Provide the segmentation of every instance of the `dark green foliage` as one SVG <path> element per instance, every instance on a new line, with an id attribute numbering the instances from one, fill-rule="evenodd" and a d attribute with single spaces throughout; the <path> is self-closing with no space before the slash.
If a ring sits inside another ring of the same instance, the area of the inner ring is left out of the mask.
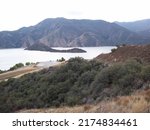
<path id="1" fill-rule="evenodd" d="M 141 74 L 142 72 L 142 76 L 145 81 L 149 80 L 150 82 L 150 65 L 146 65 L 148 66 L 143 67 Z"/>
<path id="2" fill-rule="evenodd" d="M 3 70 L 0 70 L 0 74 L 4 72 Z"/>
<path id="3" fill-rule="evenodd" d="M 114 48 L 112 49 L 111 50 L 112 53 L 116 51 L 118 49 Z"/>
<path id="4" fill-rule="evenodd" d="M 32 64 L 33 63 L 27 62 L 26 61 L 25 65 L 28 66 Z"/>
<path id="5" fill-rule="evenodd" d="M 71 105 L 78 104 L 79 100 L 81 100 L 80 96 L 76 98 L 73 102 L 71 98 L 76 97 L 75 92 L 76 94 L 76 90 L 79 96 L 80 95 L 79 91 L 82 89 L 82 85 L 86 86 L 88 87 L 94 79 L 95 76 L 97 72 L 103 68 L 104 66 L 103 64 L 96 61 L 91 61 L 89 62 L 83 59 L 78 57 L 79 58 L 70 59 L 67 64 L 61 67 L 56 69 L 54 68 L 49 68 L 49 70 L 44 70 L 40 72 L 26 75 L 18 79 L 10 79 L 6 82 L 1 82 L 0 85 L 0 111 L 2 112 L 6 112 L 15 111 L 19 109 L 28 108 L 34 108 L 47 107 L 54 106 L 67 105 Z M 9 107 L 9 109 L 4 109 L 5 107 Z M 83 84 L 86 83 L 85 85 Z"/>
<path id="6" fill-rule="evenodd" d="M 23 67 L 25 65 L 23 63 L 19 63 L 15 65 L 8 70 L 13 70 Z"/>
<path id="7" fill-rule="evenodd" d="M 57 59 L 58 62 L 62 62 L 66 60 L 62 57 L 61 59 Z"/>
<path id="8" fill-rule="evenodd" d="M 85 60 L 81 58 L 77 57 L 78 58 L 73 58 L 69 60 L 67 64 L 57 68 L 53 68 L 51 67 L 42 71 L 26 75 L 18 79 L 10 79 L 6 82 L 4 81 L 0 83 L 0 112 L 12 112 L 16 111 L 20 109 L 24 109 L 50 107 L 58 107 L 64 105 L 68 105 L 72 106 L 74 105 L 88 103 L 93 103 L 105 99 L 121 95 L 127 95 L 137 89 L 141 88 L 145 83 L 149 81 L 149 76 L 150 68 L 149 66 L 145 66 L 135 60 L 129 61 L 125 63 L 108 66 L 101 63 L 95 60 L 89 61 Z"/>
<path id="9" fill-rule="evenodd" d="M 108 67 L 104 68 L 96 77 L 93 83 L 91 88 L 93 96 L 96 98 L 103 95 L 106 96 L 105 94 L 110 95 L 108 96 L 126 95 L 130 93 L 135 89 L 139 89 L 138 88 L 134 88 L 137 86 L 135 81 L 138 79 L 141 71 L 141 64 L 135 61 L 127 61 L 126 63 L 122 64 L 118 64 Z M 96 87 L 95 88 L 95 89 L 92 88 Z"/>

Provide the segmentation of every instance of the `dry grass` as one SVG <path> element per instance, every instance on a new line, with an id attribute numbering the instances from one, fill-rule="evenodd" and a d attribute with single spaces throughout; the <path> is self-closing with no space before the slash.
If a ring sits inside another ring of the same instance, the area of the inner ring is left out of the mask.
<path id="1" fill-rule="evenodd" d="M 54 108 L 48 108 L 38 109 L 22 110 L 18 112 L 22 112 L 29 113 L 27 112 L 40 113 L 93 113 L 110 113 L 108 112 L 117 113 L 143 113 L 150 112 L 150 89 L 148 90 L 146 90 L 138 91 L 134 93 L 130 96 L 124 96 L 118 97 L 108 101 L 103 101 L 97 104 L 93 105 L 94 104 L 90 105 L 89 104 L 78 106 L 70 107 L 64 106 L 66 107 Z"/>
<path id="2" fill-rule="evenodd" d="M 17 69 L 18 70 L 9 71 L 5 73 L 0 74 L 0 81 L 9 79 L 10 78 L 17 78 L 25 74 L 31 73 L 37 71 L 41 70 L 39 69 L 41 68 L 36 67 L 33 65 L 29 66 L 28 66 Z"/>
<path id="3" fill-rule="evenodd" d="M 98 110 L 96 111 L 99 112 L 121 112 L 136 113 L 149 112 L 150 110 L 150 90 L 144 90 L 142 91 L 138 91 L 130 96 L 126 96 L 118 97 L 114 99 L 112 99 L 112 101 L 102 102 L 98 105 L 100 105 Z"/>
<path id="4" fill-rule="evenodd" d="M 43 66 L 39 66 L 36 64 L 33 65 L 22 67 L 18 69 L 11 71 L 10 71 L 0 74 L 0 81 L 6 80 L 10 78 L 18 78 L 26 74 L 36 72 L 41 70 L 44 69 L 48 68 L 49 67 L 45 67 L 43 64 Z M 60 62 L 58 63 L 50 66 L 53 67 L 60 67 L 62 65 L 66 64 L 66 62 Z"/>

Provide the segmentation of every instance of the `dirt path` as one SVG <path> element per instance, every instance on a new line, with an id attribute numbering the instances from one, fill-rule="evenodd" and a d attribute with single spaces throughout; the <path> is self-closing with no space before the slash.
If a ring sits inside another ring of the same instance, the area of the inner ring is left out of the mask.
<path id="1" fill-rule="evenodd" d="M 9 71 L 5 73 L 0 74 L 0 81 L 9 79 L 10 78 L 16 78 L 28 73 L 30 73 L 41 70 L 43 68 L 37 67 L 32 65 L 32 66 L 23 67 L 19 69 L 13 71 Z"/>
<path id="2" fill-rule="evenodd" d="M 0 81 L 7 80 L 10 78 L 18 78 L 26 74 L 31 73 L 42 70 L 43 69 L 45 69 L 51 67 L 57 66 L 62 64 L 64 62 L 54 62 L 56 63 L 48 62 L 41 62 L 35 65 L 32 65 L 23 67 L 16 70 L 10 71 L 0 74 Z"/>

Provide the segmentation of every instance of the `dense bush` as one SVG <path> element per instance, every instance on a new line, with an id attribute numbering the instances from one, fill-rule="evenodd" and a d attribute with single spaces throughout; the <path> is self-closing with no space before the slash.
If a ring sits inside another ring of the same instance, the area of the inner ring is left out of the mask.
<path id="1" fill-rule="evenodd" d="M 115 48 L 111 49 L 111 51 L 112 53 L 116 51 L 117 49 L 118 48 Z"/>
<path id="2" fill-rule="evenodd" d="M 64 105 L 69 105 L 71 106 L 79 104 L 90 103 L 97 102 L 101 100 L 106 99 L 120 95 L 127 95 L 137 89 L 141 88 L 143 84 L 149 81 L 150 70 L 150 66 L 145 66 L 137 61 L 135 60 L 125 62 L 127 63 L 122 63 L 109 66 L 99 62 L 95 60 L 88 61 L 78 57 L 77 58 L 73 58 L 68 61 L 68 63 L 60 67 L 46 69 L 39 72 L 34 73 L 25 75 L 18 79 L 10 79 L 6 82 L 4 81 L 0 83 L 0 112 L 11 112 L 16 111 L 20 109 L 24 109 L 50 107 L 54 107 L 54 106 L 58 107 Z"/>
<path id="3" fill-rule="evenodd" d="M 15 65 L 8 70 L 15 70 L 24 66 L 24 64 L 23 63 L 19 63 Z"/>
<path id="4" fill-rule="evenodd" d="M 0 74 L 4 72 L 3 70 L 0 70 Z"/>
<path id="5" fill-rule="evenodd" d="M 65 61 L 65 58 L 62 57 L 61 59 L 57 59 L 58 62 L 61 62 Z"/>
<path id="6" fill-rule="evenodd" d="M 143 79 L 147 81 L 148 79 L 150 82 L 150 65 L 146 65 L 148 66 L 144 66 L 141 73 L 142 73 L 142 75 Z"/>
<path id="7" fill-rule="evenodd" d="M 25 65 L 28 66 L 34 63 L 26 62 Z"/>

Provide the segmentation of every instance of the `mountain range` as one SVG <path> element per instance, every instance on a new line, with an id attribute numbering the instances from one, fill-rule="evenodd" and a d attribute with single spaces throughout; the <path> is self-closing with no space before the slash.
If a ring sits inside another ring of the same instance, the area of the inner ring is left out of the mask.
<path id="1" fill-rule="evenodd" d="M 140 35 L 143 36 L 148 37 L 146 38 L 150 38 L 150 19 L 144 19 L 146 20 L 142 20 L 131 22 L 116 22 L 117 24 L 128 29 L 129 30 L 135 32 Z"/>
<path id="2" fill-rule="evenodd" d="M 1 31 L 0 34 L 0 48 L 18 48 L 22 47 L 27 48 L 37 44 L 37 45 L 42 44 L 51 47 L 81 47 L 102 46 L 109 46 L 123 44 L 146 44 L 150 43 L 150 20 L 146 20 L 126 23 L 114 22 L 112 23 L 101 20 L 84 20 L 86 19 L 80 20 L 71 19 L 59 18 L 50 18 L 44 20 L 36 25 L 28 27 L 24 27 L 19 29 L 15 31 Z"/>

